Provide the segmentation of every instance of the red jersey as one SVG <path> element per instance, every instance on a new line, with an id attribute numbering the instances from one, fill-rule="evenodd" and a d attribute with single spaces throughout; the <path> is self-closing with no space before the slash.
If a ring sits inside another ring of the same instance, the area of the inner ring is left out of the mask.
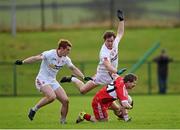
<path id="1" fill-rule="evenodd" d="M 123 80 L 123 77 L 118 77 L 113 83 L 103 87 L 100 91 L 97 92 L 94 98 L 99 99 L 97 100 L 104 104 L 112 102 L 115 100 L 120 99 L 118 100 L 123 101 L 128 100 L 128 93 Z"/>

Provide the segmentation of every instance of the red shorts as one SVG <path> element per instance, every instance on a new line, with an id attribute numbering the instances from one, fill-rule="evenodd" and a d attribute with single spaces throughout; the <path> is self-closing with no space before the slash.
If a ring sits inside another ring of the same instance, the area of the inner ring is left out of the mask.
<path id="1" fill-rule="evenodd" d="M 92 106 L 94 114 L 94 115 L 97 120 L 106 119 L 108 118 L 108 112 L 107 111 L 109 107 L 112 103 L 112 102 L 105 104 L 104 104 L 100 101 L 99 101 L 97 97 L 95 97 L 92 102 Z"/>

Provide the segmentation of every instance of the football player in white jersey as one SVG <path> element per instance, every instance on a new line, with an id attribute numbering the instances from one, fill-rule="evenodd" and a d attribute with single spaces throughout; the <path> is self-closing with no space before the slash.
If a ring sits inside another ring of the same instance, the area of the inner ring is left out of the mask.
<path id="1" fill-rule="evenodd" d="M 42 107 L 52 102 L 56 99 L 57 99 L 61 102 L 62 106 L 60 111 L 61 117 L 60 116 L 60 121 L 61 125 L 66 123 L 66 118 L 68 111 L 68 105 L 69 103 L 67 94 L 56 79 L 57 72 L 65 65 L 67 65 L 70 70 L 72 70 L 73 74 L 83 79 L 85 78 L 81 71 L 72 63 L 70 58 L 67 55 L 70 53 L 72 45 L 68 40 L 60 39 L 58 43 L 58 47 L 59 48 L 46 51 L 38 55 L 34 56 L 32 56 L 23 60 L 18 60 L 14 63 L 17 65 L 27 64 L 36 62 L 37 61 L 42 61 L 41 64 L 40 69 L 35 81 L 36 87 L 39 91 L 43 93 L 44 97 L 33 107 L 30 110 L 28 116 L 31 121 L 34 117 L 36 112 Z"/>
<path id="2" fill-rule="evenodd" d="M 117 32 L 117 35 L 115 35 L 115 33 L 111 31 L 106 31 L 104 34 L 103 39 L 104 37 L 104 42 L 102 46 L 100 51 L 99 58 L 100 60 L 97 68 L 97 72 L 93 78 L 91 79 L 85 84 L 81 81 L 75 77 L 71 76 L 72 77 L 63 77 L 60 81 L 61 83 L 66 82 L 71 82 L 71 81 L 76 84 L 76 86 L 80 92 L 80 93 L 84 94 L 96 87 L 96 86 L 101 85 L 106 85 L 112 82 L 117 76 L 117 74 L 121 74 L 124 70 L 125 69 L 121 70 L 118 71 L 118 45 L 123 36 L 124 32 L 124 19 L 123 12 L 120 10 L 117 11 L 117 16 L 119 20 Z"/>

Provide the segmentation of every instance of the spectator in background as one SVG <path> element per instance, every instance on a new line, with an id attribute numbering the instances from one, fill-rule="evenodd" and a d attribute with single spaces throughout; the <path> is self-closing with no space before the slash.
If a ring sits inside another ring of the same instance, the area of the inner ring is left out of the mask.
<path id="1" fill-rule="evenodd" d="M 157 68 L 158 66 L 157 70 L 158 80 L 159 90 L 159 94 L 165 94 L 167 91 L 167 86 L 168 70 L 168 66 L 169 62 L 172 62 L 173 61 L 172 58 L 170 58 L 167 54 L 165 49 L 162 49 L 161 54 L 153 59 L 153 61 L 157 63 Z"/>

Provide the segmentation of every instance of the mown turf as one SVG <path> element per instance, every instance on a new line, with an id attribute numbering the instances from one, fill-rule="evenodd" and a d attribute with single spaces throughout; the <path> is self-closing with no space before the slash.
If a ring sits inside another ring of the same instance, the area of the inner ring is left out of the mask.
<path id="1" fill-rule="evenodd" d="M 106 29 L 100 28 L 94 29 L 80 29 L 72 30 L 74 29 L 55 31 L 57 32 L 22 32 L 17 34 L 17 37 L 13 37 L 7 33 L 1 33 L 0 50 L 0 61 L 6 61 L 12 63 L 12 64 L 6 64 L 4 65 L 0 64 L 0 70 L 1 74 L 6 76 L 0 76 L 0 94 L 12 94 L 13 92 L 13 62 L 17 59 L 23 59 L 29 56 L 38 54 L 46 50 L 52 49 L 57 47 L 57 41 L 61 38 L 65 38 L 70 40 L 73 45 L 72 50 L 70 56 L 75 65 L 82 69 L 84 65 L 84 71 L 85 75 L 92 76 L 96 73 L 96 67 L 97 67 L 99 51 L 101 47 L 103 42 L 102 35 Z M 179 32 L 180 34 L 180 28 L 154 28 L 132 29 L 127 29 L 126 27 L 124 36 L 119 46 L 119 68 L 125 67 L 129 69 L 136 62 L 123 62 L 126 61 L 137 61 L 156 41 L 160 41 L 161 45 L 161 48 L 166 48 L 169 54 L 175 61 L 180 60 L 179 56 L 179 52 L 180 44 L 177 43 L 180 41 Z M 38 72 L 39 67 L 40 63 L 36 64 L 17 66 L 17 93 L 22 95 L 25 94 L 36 94 L 36 89 L 34 89 L 34 80 Z M 180 88 L 178 85 L 180 82 L 178 76 L 180 72 L 179 68 L 180 62 L 173 62 L 169 67 L 168 93 L 180 93 Z M 148 86 L 149 81 L 148 72 L 148 68 L 147 64 L 143 64 L 135 73 L 139 76 L 138 86 L 134 92 L 137 93 L 148 93 Z M 156 72 L 156 67 L 154 63 L 151 67 L 152 80 L 151 85 L 153 94 L 158 92 Z M 65 88 L 70 94 L 74 94 L 77 92 L 73 86 L 71 88 L 72 84 L 62 84 Z M 69 70 L 65 66 L 59 73 L 57 77 L 59 80 L 62 76 L 71 74 Z M 158 49 L 148 59 L 150 62 L 154 57 L 160 53 L 160 49 Z M 83 62 L 84 64 L 79 63 Z"/>
<path id="2" fill-rule="evenodd" d="M 111 111 L 109 113 L 110 119 L 109 117 L 109 122 L 102 123 L 93 123 L 85 121 L 79 124 L 75 124 L 75 120 L 77 116 L 80 111 L 84 111 L 92 113 L 91 106 L 91 102 L 92 96 L 70 96 L 70 104 L 69 113 L 67 119 L 68 124 L 64 125 L 59 124 L 59 102 L 57 101 L 43 108 L 38 112 L 34 121 L 29 121 L 27 117 L 27 113 L 30 107 L 36 103 L 41 97 L 1 97 L 0 100 L 1 107 L 0 108 L 1 113 L 0 116 L 0 128 L 24 128 L 22 129 L 29 128 L 62 128 L 81 129 L 81 128 L 85 129 L 89 128 L 93 129 L 97 128 L 106 129 L 110 129 L 117 128 L 115 129 L 126 128 L 148 128 L 161 129 L 176 128 L 180 128 L 180 108 L 179 110 L 180 102 L 179 103 L 180 95 L 164 95 L 142 96 L 133 96 L 135 103 L 134 109 L 131 110 L 129 114 L 132 118 L 132 122 L 126 123 L 122 121 L 118 121 Z"/>

